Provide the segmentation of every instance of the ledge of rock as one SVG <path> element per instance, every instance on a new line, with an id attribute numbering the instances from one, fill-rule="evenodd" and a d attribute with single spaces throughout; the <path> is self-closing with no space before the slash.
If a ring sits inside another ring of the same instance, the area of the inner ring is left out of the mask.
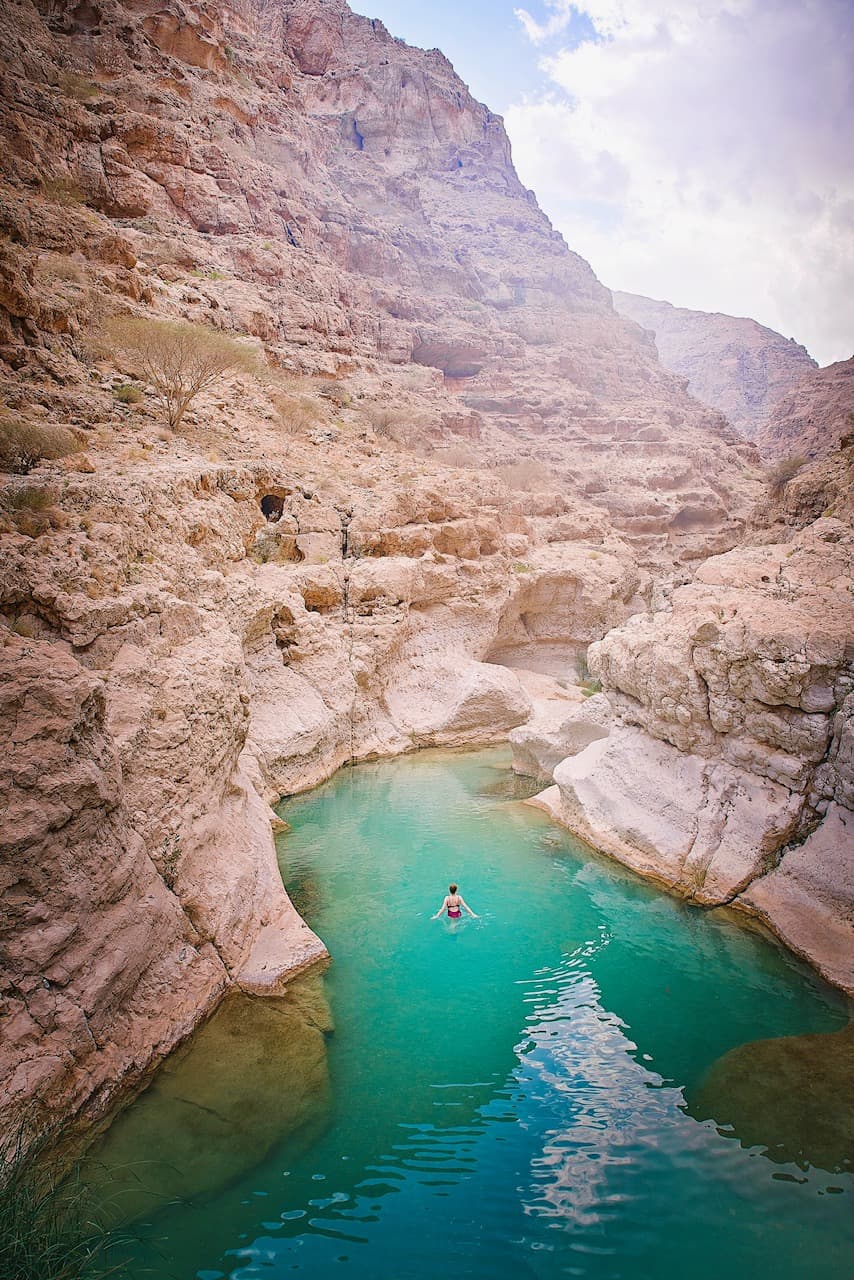
<path id="1" fill-rule="evenodd" d="M 557 766 L 553 775 L 560 792 L 563 821 L 588 842 L 644 874 L 654 876 L 700 903 L 715 904 L 728 901 L 774 861 L 786 841 L 795 831 L 801 801 L 777 783 L 681 751 L 635 728 L 618 728 Z"/>
<path id="2" fill-rule="evenodd" d="M 574 756 L 595 741 L 607 737 L 613 717 L 612 707 L 605 696 L 599 694 L 580 702 L 569 703 L 572 709 L 568 712 L 568 700 L 535 703 L 536 713 L 523 725 L 512 730 L 509 737 L 513 753 L 513 768 L 516 773 L 545 782 L 551 781 L 557 766 L 568 757 Z"/>

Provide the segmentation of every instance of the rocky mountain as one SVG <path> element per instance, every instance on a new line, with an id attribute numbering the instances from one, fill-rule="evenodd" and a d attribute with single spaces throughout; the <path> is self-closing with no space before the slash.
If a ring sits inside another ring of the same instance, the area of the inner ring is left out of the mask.
<path id="1" fill-rule="evenodd" d="M 691 584 L 710 555 L 732 567 L 762 488 L 757 452 L 660 365 L 651 336 L 614 312 L 608 292 L 554 230 L 515 174 L 501 120 L 473 100 L 442 54 L 412 49 L 338 0 L 248 0 L 214 6 L 181 0 L 12 0 L 0 10 L 0 401 L 0 537 L 0 738 L 0 872 L 7 925 L 0 939 L 0 1059 L 7 1122 L 38 1096 L 47 1123 L 101 1114 L 122 1089 L 134 1087 L 232 985 L 268 994 L 325 951 L 286 898 L 275 861 L 271 804 L 353 762 L 426 746 L 493 741 L 528 723 L 560 723 L 584 703 L 572 674 L 575 655 L 637 617 L 649 642 L 617 668 L 596 659 L 620 713 L 653 727 L 694 718 L 703 760 L 711 761 L 728 729 L 704 725 L 691 631 L 674 592 L 724 616 L 727 646 L 741 635 L 746 652 L 727 661 L 734 687 L 772 657 L 773 637 L 742 629 L 734 586 L 718 604 Z M 831 639 L 764 718 L 777 693 L 753 683 L 746 734 L 774 751 L 783 718 L 801 800 L 782 799 L 768 858 L 822 813 L 818 800 L 848 803 L 835 781 L 813 785 L 814 756 L 847 688 L 836 639 L 849 614 L 845 536 L 832 547 L 841 607 Z M 155 387 L 135 360 L 109 343 L 108 317 L 191 322 L 237 339 L 256 367 L 232 372 L 196 396 L 177 432 L 166 427 Z M 787 619 L 785 662 L 799 663 L 830 588 Z M 805 521 L 789 511 L 755 538 L 786 538 Z M 766 774 L 764 749 L 727 767 Z M 689 701 L 665 692 L 669 682 L 690 682 Z"/>
<path id="2" fill-rule="evenodd" d="M 619 317 L 587 264 L 570 251 L 515 175 L 502 121 L 472 99 L 442 54 L 411 49 L 337 0 L 268 0 L 216 8 L 105 2 L 84 10 L 20 0 L 5 9 L 8 59 L 3 131 L 5 324 L 0 344 L 15 372 L 71 387 L 82 374 L 74 350 L 99 307 L 177 314 L 256 338 L 277 368 L 332 378 L 360 372 L 368 393 L 407 417 L 421 440 L 476 442 L 478 460 L 493 466 L 537 458 L 563 491 L 584 494 L 642 553 L 697 556 L 733 544 L 755 491 L 753 456 L 716 414 L 700 408 L 659 364 L 652 340 Z M 92 423 L 91 402 L 78 414 L 69 399 L 38 390 L 43 402 L 86 430 Z M 17 407 L 19 391 L 6 387 L 6 402 Z"/>
<path id="3" fill-rule="evenodd" d="M 753 320 L 674 307 L 669 303 L 614 290 L 612 295 L 617 311 L 654 334 L 656 346 L 664 366 L 687 380 L 688 389 L 699 401 L 720 411 L 741 435 L 760 444 L 765 440 L 765 426 L 772 408 L 818 366 L 804 347 Z"/>
<path id="4" fill-rule="evenodd" d="M 822 459 L 838 450 L 843 440 L 854 433 L 854 358 L 815 371 L 807 375 L 772 407 L 756 436 L 756 442 L 766 458 L 779 460 L 796 456 L 809 459 Z"/>

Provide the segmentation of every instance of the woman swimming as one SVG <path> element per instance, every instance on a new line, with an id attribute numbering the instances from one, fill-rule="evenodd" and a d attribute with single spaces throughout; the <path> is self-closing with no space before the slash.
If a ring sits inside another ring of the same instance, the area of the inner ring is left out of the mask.
<path id="1" fill-rule="evenodd" d="M 480 918 L 471 909 L 458 892 L 458 886 L 452 882 L 449 887 L 449 892 L 445 897 L 439 909 L 431 919 L 436 919 L 446 910 L 449 919 L 461 919 L 461 908 L 465 909 L 472 918 Z"/>

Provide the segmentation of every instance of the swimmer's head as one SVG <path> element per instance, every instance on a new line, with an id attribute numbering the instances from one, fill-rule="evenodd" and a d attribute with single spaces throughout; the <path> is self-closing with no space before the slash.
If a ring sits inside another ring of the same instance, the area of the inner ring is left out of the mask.
<path id="1" fill-rule="evenodd" d="M 449 884 L 449 893 L 454 894 L 457 892 L 458 886 L 454 883 Z"/>

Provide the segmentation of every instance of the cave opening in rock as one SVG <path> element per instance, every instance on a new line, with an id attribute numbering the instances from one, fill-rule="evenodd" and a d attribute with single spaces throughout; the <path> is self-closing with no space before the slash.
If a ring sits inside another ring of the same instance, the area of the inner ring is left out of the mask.
<path id="1" fill-rule="evenodd" d="M 283 514 L 284 500 L 282 496 L 274 494 L 267 494 L 261 498 L 260 505 L 262 513 L 268 522 L 274 522 L 279 520 Z"/>

